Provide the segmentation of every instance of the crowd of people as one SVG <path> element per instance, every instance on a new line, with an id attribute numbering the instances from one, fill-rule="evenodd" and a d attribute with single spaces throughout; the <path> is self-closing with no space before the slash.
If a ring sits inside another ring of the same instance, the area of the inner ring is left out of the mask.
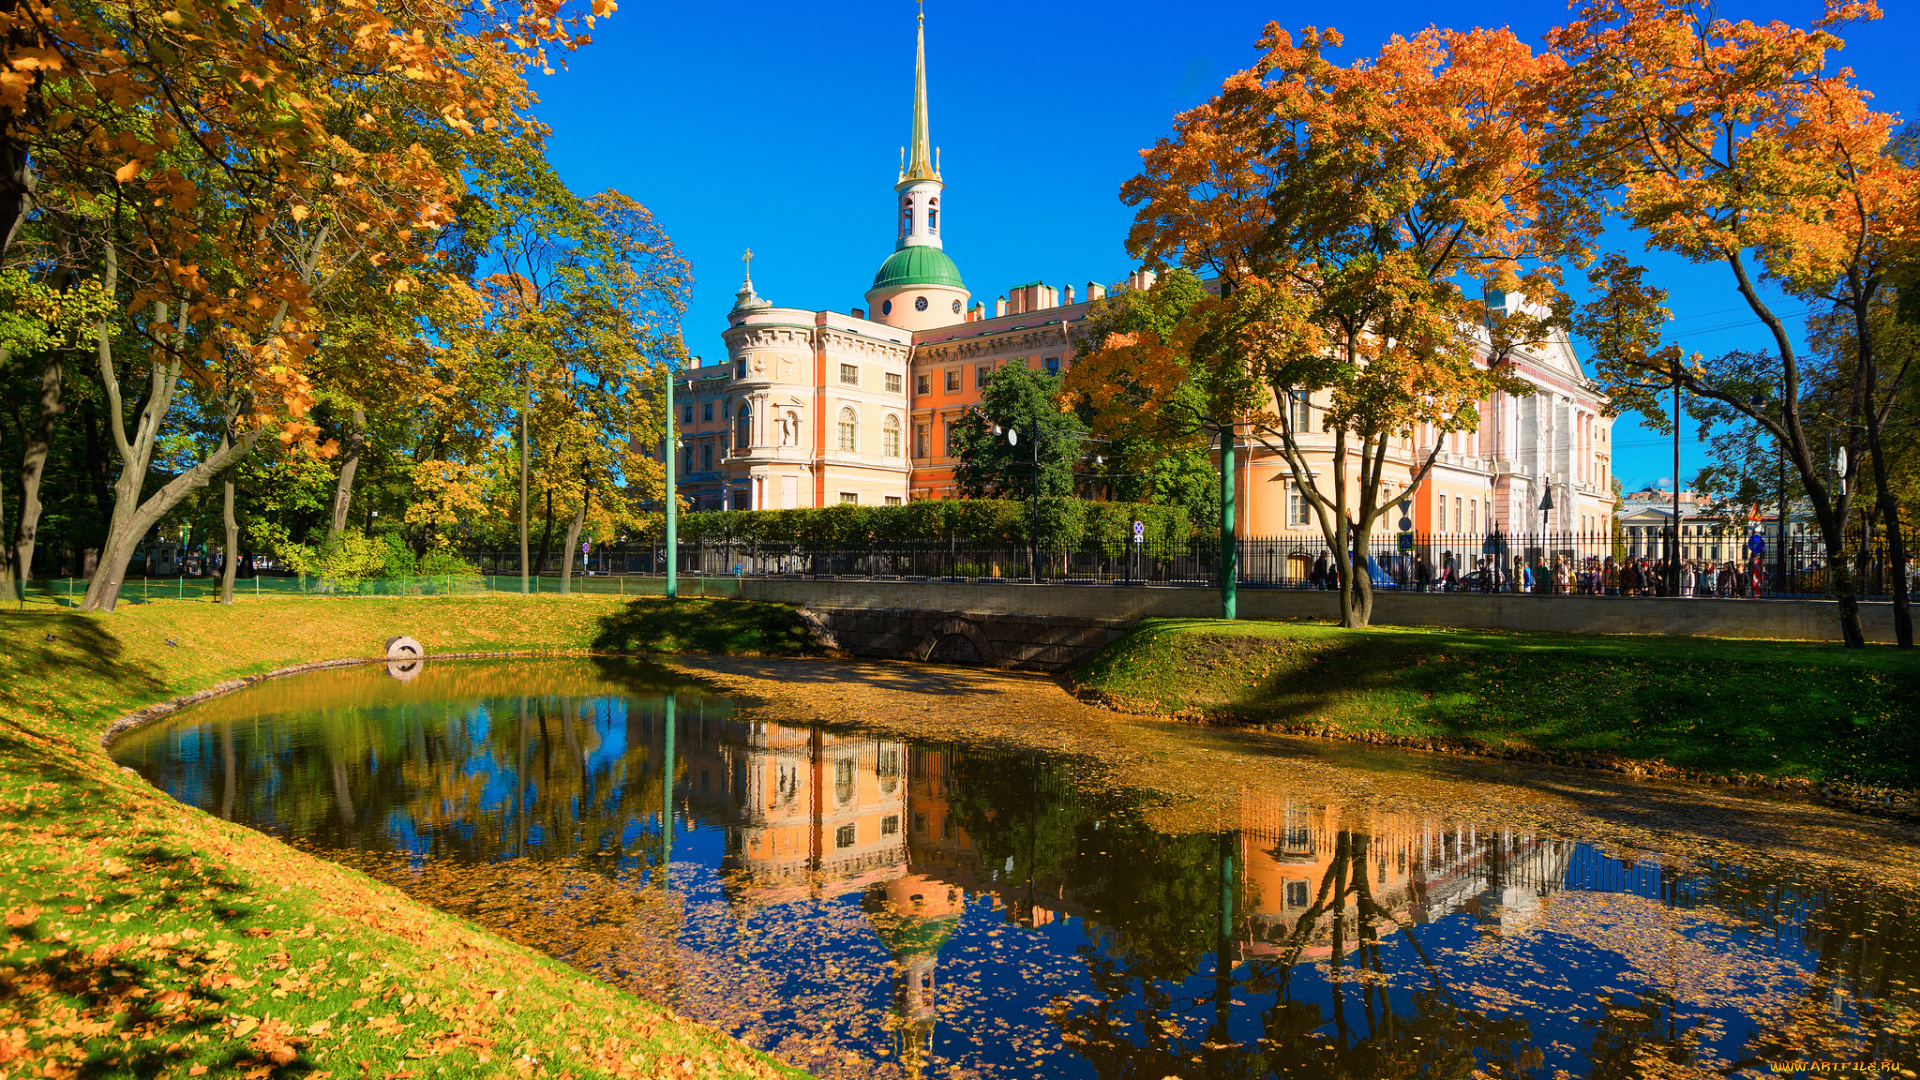
<path id="1" fill-rule="evenodd" d="M 1702 597 L 1761 599 L 1771 590 L 1769 567 L 1759 555 L 1749 555 L 1743 562 L 1635 557 L 1514 556 L 1509 564 L 1493 554 L 1468 557 L 1444 550 L 1435 560 L 1422 551 L 1384 567 L 1374 559 L 1375 583 L 1425 592 L 1521 593 L 1547 595 Z M 1313 565 L 1308 581 L 1314 588 L 1337 589 L 1340 583 L 1339 565 L 1324 551 Z"/>

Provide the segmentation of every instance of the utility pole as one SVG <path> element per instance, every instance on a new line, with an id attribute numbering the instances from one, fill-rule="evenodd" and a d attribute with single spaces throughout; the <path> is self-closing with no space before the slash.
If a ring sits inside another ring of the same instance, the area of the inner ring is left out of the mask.
<path id="1" fill-rule="evenodd" d="M 1219 566 L 1221 619 L 1234 621 L 1237 617 L 1237 569 L 1235 465 L 1235 430 L 1230 422 L 1222 429 L 1220 465 L 1221 469 L 1221 505 L 1219 529 Z"/>
<path id="2" fill-rule="evenodd" d="M 1788 586 L 1787 555 L 1789 509 L 1783 449 L 1777 440 L 1776 451 L 1778 505 L 1778 533 L 1775 574 L 1775 595 L 1784 595 Z"/>
<path id="3" fill-rule="evenodd" d="M 1673 466 L 1673 508 L 1672 533 L 1667 562 L 1667 595 L 1678 597 L 1680 573 L 1679 566 L 1681 517 L 1680 500 L 1681 483 L 1680 470 L 1681 386 L 1676 373 L 1674 385 L 1674 423 Z"/>
<path id="4" fill-rule="evenodd" d="M 663 452 L 665 487 L 665 595 L 669 598 L 677 598 L 677 513 L 676 468 L 679 445 L 674 399 L 674 383 L 675 373 L 669 363 L 666 372 L 665 404 L 666 408 L 665 435 L 663 441 Z"/>

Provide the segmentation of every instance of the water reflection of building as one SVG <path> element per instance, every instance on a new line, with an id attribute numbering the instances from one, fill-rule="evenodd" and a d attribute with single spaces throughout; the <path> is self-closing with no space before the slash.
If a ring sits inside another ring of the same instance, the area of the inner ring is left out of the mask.
<path id="1" fill-rule="evenodd" d="M 891 742 L 682 712 L 677 729 L 676 803 L 690 816 L 725 830 L 724 887 L 737 911 L 858 893 L 870 924 L 891 955 L 892 1009 L 898 1059 L 912 1076 L 931 1055 L 937 1015 L 936 976 L 941 949 L 959 927 L 970 899 L 1002 911 L 1007 922 L 1036 927 L 1087 914 L 1078 898 L 1101 884 L 1073 876 L 1111 872 L 1116 864 L 1063 862 L 1047 881 L 1017 871 L 1015 857 L 989 864 L 961 820 L 956 754 Z M 1222 849 L 1232 857 L 1221 873 L 1233 896 L 1232 960 L 1313 960 L 1353 949 L 1361 923 L 1416 925 L 1464 912 L 1490 932 L 1507 932 L 1532 920 L 1545 896 L 1563 887 L 1573 844 L 1507 831 L 1490 833 L 1429 817 L 1343 811 L 1339 805 L 1242 794 L 1233 802 L 1236 824 Z M 998 831 L 1029 807 L 1000 805 L 971 808 Z M 1054 829 L 1098 828 L 1098 823 L 1076 812 L 1054 822 Z M 1036 817 L 1015 831 L 1042 843 L 1045 824 Z"/>
<path id="2" fill-rule="evenodd" d="M 1524 927 L 1538 913 L 1541 899 L 1563 887 L 1575 844 L 1505 830 L 1483 833 L 1473 826 L 1402 814 L 1370 814 L 1358 821 L 1343 821 L 1339 805 L 1242 797 L 1235 839 L 1245 878 L 1242 956 L 1278 955 L 1300 946 L 1301 957 L 1327 956 L 1332 948 L 1332 916 L 1342 916 L 1350 947 L 1355 926 L 1386 917 L 1403 924 L 1424 924 L 1460 910 L 1476 917 L 1483 929 L 1496 933 Z M 1300 921 L 1311 916 L 1315 923 L 1303 928 Z"/>

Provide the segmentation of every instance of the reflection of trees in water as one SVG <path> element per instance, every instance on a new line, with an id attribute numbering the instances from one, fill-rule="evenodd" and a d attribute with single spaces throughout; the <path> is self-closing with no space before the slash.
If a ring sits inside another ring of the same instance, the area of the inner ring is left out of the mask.
<path id="1" fill-rule="evenodd" d="M 612 866 L 657 862 L 663 789 L 659 763 L 662 696 L 622 699 L 549 695 L 314 710 L 296 717 L 220 718 L 202 727 L 174 732 L 172 747 L 154 743 L 134 763 L 155 785 L 225 816 L 332 850 L 402 850 L 418 858 L 469 863 L 514 856 L 599 861 Z M 621 754 L 597 754 L 608 738 L 625 740 Z"/>
<path id="2" fill-rule="evenodd" d="M 1470 872 L 1449 879 L 1444 903 L 1426 894 L 1434 875 L 1376 897 L 1373 876 L 1393 849 L 1375 828 L 1328 828 L 1300 902 L 1261 897 L 1244 864 L 1254 834 L 1166 836 L 1145 825 L 1135 796 L 1078 791 L 1064 768 L 1033 758 L 919 749 L 904 756 L 884 748 L 869 757 L 836 757 L 809 791 L 847 802 L 857 780 L 890 796 L 935 754 L 950 781 L 935 794 L 965 837 L 958 854 L 929 839 L 903 846 L 901 874 L 923 874 L 1005 899 L 1010 920 L 1036 926 L 1045 907 L 1082 916 L 1089 939 L 1077 955 L 1092 988 L 1054 1010 L 1060 1033 L 1102 1078 L 1305 1076 L 1511 1076 L 1542 1064 L 1523 1015 L 1480 1008 L 1414 934 L 1406 910 L 1450 911 L 1498 894 L 1506 874 L 1524 891 L 1529 881 L 1491 838 L 1448 850 Z M 193 752 L 134 761 L 157 785 L 219 813 L 302 837 L 426 898 L 646 994 L 672 982 L 679 907 L 644 888 L 663 854 L 662 698 L 637 685 L 626 698 L 539 692 L 467 702 L 370 703 L 311 710 L 292 722 L 224 716 L 183 735 Z M 1871 884 L 1832 879 L 1809 885 L 1745 868 L 1702 863 L 1656 869 L 1658 904 L 1714 909 L 1779 936 L 1784 952 L 1804 949 L 1815 970 L 1799 996 L 1756 1011 L 1741 1053 L 1751 1061 L 1816 1060 L 1845 1054 L 1912 1062 L 1913 1036 L 1888 1006 L 1911 1005 L 1920 977 L 1910 899 Z M 1593 1076 L 1623 1077 L 1731 1066 L 1700 1047 L 1699 1008 L 1651 988 L 1594 995 L 1589 1053 Z M 717 723 L 711 737 L 722 782 L 711 794 L 688 773 L 681 803 L 735 833 L 744 763 L 757 752 L 742 723 Z M 783 768 L 767 780 L 774 800 L 785 805 L 804 778 Z M 681 695 L 681 715 L 727 716 L 724 701 Z M 1389 996 L 1388 953 L 1402 958 L 1399 989 Z M 1633 891 L 1638 879 L 1585 886 Z M 920 953 L 930 977 L 939 946 Z"/>

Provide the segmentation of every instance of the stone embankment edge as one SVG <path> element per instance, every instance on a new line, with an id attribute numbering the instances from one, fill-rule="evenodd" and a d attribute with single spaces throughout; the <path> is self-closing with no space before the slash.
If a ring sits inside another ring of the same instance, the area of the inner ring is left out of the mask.
<path id="1" fill-rule="evenodd" d="M 1210 710 L 1191 708 L 1167 712 L 1148 703 L 1062 683 L 1081 702 L 1113 712 L 1168 721 L 1280 735 L 1315 738 L 1380 747 L 1569 768 L 1624 775 L 1632 779 L 1685 782 L 1781 792 L 1834 800 L 1858 807 L 1920 809 L 1920 791 L 1884 789 L 1845 784 L 1820 784 L 1800 778 L 1715 773 L 1678 767 L 1663 761 L 1518 746 L 1499 746 L 1472 739 L 1395 735 L 1314 723 L 1269 723 L 1246 719 L 1230 709 Z"/>
<path id="2" fill-rule="evenodd" d="M 193 705 L 225 695 L 265 681 L 313 671 L 388 663 L 390 658 L 383 655 L 314 661 L 223 681 L 212 686 L 147 706 L 121 716 L 108 725 L 99 736 L 99 745 L 108 750 L 114 741 L 132 731 Z M 423 658 L 426 662 L 439 660 L 562 657 L 609 655 L 588 650 L 519 650 L 515 651 L 447 653 Z"/>

